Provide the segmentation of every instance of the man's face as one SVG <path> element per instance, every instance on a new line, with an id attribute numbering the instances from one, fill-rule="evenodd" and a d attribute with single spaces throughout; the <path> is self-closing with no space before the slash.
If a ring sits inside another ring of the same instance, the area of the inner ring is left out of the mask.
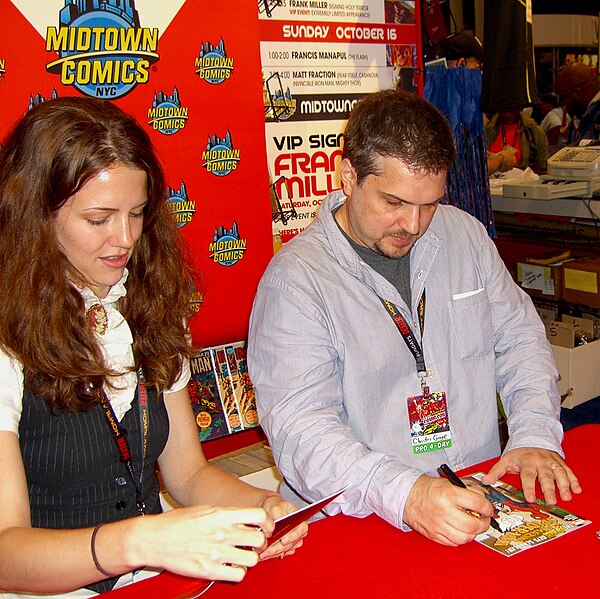
<path id="1" fill-rule="evenodd" d="M 555 89 L 559 96 L 560 101 L 567 111 L 569 115 L 574 116 L 581 117 L 587 106 L 581 103 L 578 97 L 579 90 L 574 85 L 569 73 L 560 73 L 555 80 Z"/>
<path id="2" fill-rule="evenodd" d="M 514 124 L 518 122 L 520 118 L 521 111 L 519 107 L 513 107 L 509 108 L 498 110 L 501 122 L 507 124 Z"/>
<path id="3" fill-rule="evenodd" d="M 397 158 L 379 156 L 377 160 L 379 174 L 367 176 L 359 186 L 356 179 L 356 173 L 350 162 L 346 158 L 342 163 L 341 173 L 342 187 L 347 199 L 336 215 L 341 227 L 358 244 L 371 249 L 389 258 L 398 259 L 406 255 L 417 241 L 426 231 L 444 194 L 446 175 L 445 169 L 437 174 L 412 172 Z"/>
<path id="4" fill-rule="evenodd" d="M 472 57 L 467 58 L 453 59 L 447 59 L 447 67 L 458 67 L 463 66 L 469 69 L 482 69 L 482 63 L 478 58 Z"/>

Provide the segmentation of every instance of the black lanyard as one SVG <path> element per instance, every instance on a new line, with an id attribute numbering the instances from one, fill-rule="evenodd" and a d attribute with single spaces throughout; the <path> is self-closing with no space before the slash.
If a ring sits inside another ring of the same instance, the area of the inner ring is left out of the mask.
<path id="1" fill-rule="evenodd" d="M 518 136 L 519 136 L 521 123 L 519 122 L 516 127 L 511 146 L 512 147 L 516 149 L 517 148 Z M 501 127 L 501 131 L 503 143 L 503 147 L 507 146 L 506 132 L 504 124 L 502 124 Z"/>
<path id="2" fill-rule="evenodd" d="M 144 378 L 140 367 L 137 374 L 138 382 L 137 393 L 140 429 L 142 434 L 142 465 L 140 473 L 139 484 L 136 479 L 133 468 L 132 461 L 132 457 L 125 430 L 121 427 L 116 416 L 113 408 L 104 391 L 102 391 L 102 397 L 101 406 L 108 425 L 113 434 L 122 462 L 125 464 L 136 491 L 136 505 L 140 515 L 144 515 L 146 508 L 143 498 L 143 475 L 147 450 L 147 445 L 149 429 L 149 420 L 147 391 Z"/>
<path id="3" fill-rule="evenodd" d="M 428 394 L 427 388 L 425 384 L 425 378 L 428 374 L 422 349 L 412 330 L 396 305 L 391 302 L 380 297 L 381 302 L 397 327 L 408 348 L 415 359 L 416 365 L 417 373 L 421 380 L 421 385 L 425 393 Z M 421 336 L 422 337 L 424 328 L 425 318 L 425 311 L 426 297 L 424 289 L 418 304 L 418 314 Z"/>

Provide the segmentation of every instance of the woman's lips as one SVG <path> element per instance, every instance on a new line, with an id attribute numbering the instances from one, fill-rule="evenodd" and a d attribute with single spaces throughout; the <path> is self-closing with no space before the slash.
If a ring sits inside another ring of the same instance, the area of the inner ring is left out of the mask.
<path id="1" fill-rule="evenodd" d="M 110 267 L 115 268 L 122 268 L 126 265 L 128 258 L 128 253 L 120 256 L 116 256 L 102 257 L 101 259 L 103 263 Z"/>

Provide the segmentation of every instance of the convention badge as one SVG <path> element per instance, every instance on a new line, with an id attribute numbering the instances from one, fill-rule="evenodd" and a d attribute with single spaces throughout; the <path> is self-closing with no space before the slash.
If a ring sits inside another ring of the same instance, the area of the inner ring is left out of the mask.
<path id="1" fill-rule="evenodd" d="M 450 448 L 452 444 L 445 392 L 436 392 L 430 393 L 428 387 L 423 387 L 423 395 L 408 397 L 407 402 L 412 449 L 414 454 L 430 452 Z"/>

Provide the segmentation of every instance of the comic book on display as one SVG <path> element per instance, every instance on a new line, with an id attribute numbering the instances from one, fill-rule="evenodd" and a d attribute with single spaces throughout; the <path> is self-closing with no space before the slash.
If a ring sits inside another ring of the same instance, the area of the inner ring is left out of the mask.
<path id="1" fill-rule="evenodd" d="M 214 362 L 215 369 L 217 374 L 218 386 L 221 400 L 225 413 L 230 432 L 235 432 L 242 431 L 244 428 L 237 403 L 228 361 L 225 350 L 225 346 L 216 346 L 210 348 Z"/>
<path id="2" fill-rule="evenodd" d="M 492 485 L 483 484 L 481 480 L 484 475 L 483 471 L 461 478 L 466 485 L 482 489 L 495 508 L 494 517 L 502 532 L 496 531 L 491 527 L 484 533 L 476 537 L 476 541 L 506 556 L 511 556 L 530 548 L 552 540 L 589 524 L 592 522 L 559 507 L 550 505 L 539 499 L 532 503 L 526 501 L 522 490 L 500 481 Z"/>
<path id="3" fill-rule="evenodd" d="M 258 426 L 259 422 L 256 404 L 255 390 L 249 376 L 247 365 L 245 342 L 241 341 L 226 346 L 225 350 L 227 357 L 236 400 L 244 428 L 250 428 Z"/>
<path id="4" fill-rule="evenodd" d="M 190 360 L 191 377 L 188 383 L 188 392 L 198 427 L 201 442 L 225 436 L 230 432 L 220 396 L 216 371 L 214 367 L 210 349 L 205 349 L 197 356 Z"/>

